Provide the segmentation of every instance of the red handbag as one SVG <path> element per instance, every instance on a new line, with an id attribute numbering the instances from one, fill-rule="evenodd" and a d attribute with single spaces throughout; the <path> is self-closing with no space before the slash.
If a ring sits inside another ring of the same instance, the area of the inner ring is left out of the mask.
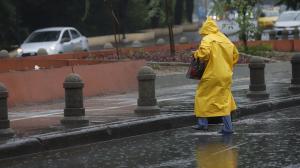
<path id="1" fill-rule="evenodd" d="M 205 62 L 198 59 L 193 58 L 190 64 L 187 72 L 186 75 L 187 78 L 192 79 L 200 80 L 202 77 L 206 67 L 206 63 Z"/>

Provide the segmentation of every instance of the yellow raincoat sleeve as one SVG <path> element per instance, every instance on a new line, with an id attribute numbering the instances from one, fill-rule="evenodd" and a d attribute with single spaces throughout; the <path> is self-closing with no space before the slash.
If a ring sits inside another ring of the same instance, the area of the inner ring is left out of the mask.
<path id="1" fill-rule="evenodd" d="M 207 61 L 209 60 L 211 49 L 211 45 L 209 41 L 210 40 L 208 40 L 204 38 L 201 42 L 200 46 L 199 46 L 198 50 L 195 51 L 193 56 L 194 56 L 195 59 L 199 58 L 199 59 Z"/>
<path id="2" fill-rule="evenodd" d="M 236 47 L 234 47 L 233 54 L 233 65 L 234 65 L 238 62 L 239 58 L 239 53 Z"/>

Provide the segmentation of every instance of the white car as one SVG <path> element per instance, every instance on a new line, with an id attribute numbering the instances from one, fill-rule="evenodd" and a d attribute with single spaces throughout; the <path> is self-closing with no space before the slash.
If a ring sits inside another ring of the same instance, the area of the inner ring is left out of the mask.
<path id="1" fill-rule="evenodd" d="M 66 52 L 70 52 L 76 49 L 76 50 L 80 49 L 84 51 L 88 51 L 89 50 L 88 41 L 86 37 L 82 35 L 79 31 L 72 27 L 51 27 L 53 28 L 49 28 L 39 29 L 31 33 L 21 46 L 17 50 L 17 56 L 20 57 L 32 56 L 37 55 L 37 51 L 40 49 L 44 49 L 46 50 L 48 55 L 65 53 Z"/>
<path id="2" fill-rule="evenodd" d="M 300 11 L 284 11 L 286 12 L 282 12 L 279 17 L 274 26 L 274 30 L 276 31 L 276 35 L 277 37 L 282 35 L 282 31 L 284 30 L 288 30 L 290 36 L 291 35 L 292 35 L 295 28 L 299 29 L 300 27 Z"/>

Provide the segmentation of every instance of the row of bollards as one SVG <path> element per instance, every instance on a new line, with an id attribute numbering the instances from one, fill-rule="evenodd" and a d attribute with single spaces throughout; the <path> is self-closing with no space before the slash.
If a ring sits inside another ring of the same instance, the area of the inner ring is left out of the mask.
<path id="1" fill-rule="evenodd" d="M 61 121 L 62 124 L 66 126 L 88 125 L 89 120 L 85 118 L 85 110 L 83 100 L 83 91 L 84 83 L 78 74 L 70 73 L 65 79 L 63 86 L 65 90 L 65 102 L 64 117 Z M 139 72 L 137 77 L 138 81 L 138 94 L 137 107 L 135 110 L 136 113 L 146 115 L 158 113 L 160 112 L 160 108 L 158 107 L 155 92 L 155 83 L 156 75 L 153 70 L 153 69 L 145 65 Z M 256 58 L 251 59 L 249 64 L 250 72 L 250 81 L 249 90 L 247 96 L 251 98 L 266 98 L 270 95 L 266 91 L 265 77 L 264 74 L 265 64 L 263 60 Z M 13 135 L 13 131 L 10 127 L 10 123 L 8 119 L 8 113 L 7 104 L 8 92 L 5 86 L 0 83 L 0 136 Z M 300 54 L 292 56 L 294 57 L 291 59 L 292 69 L 292 75 L 291 84 L 289 89 L 292 91 L 300 91 Z"/>
<path id="2" fill-rule="evenodd" d="M 139 85 L 139 97 L 137 102 L 138 106 L 135 112 L 142 113 L 144 112 L 148 113 L 159 112 L 159 108 L 156 101 L 155 94 L 155 74 L 153 70 L 149 67 L 143 67 L 140 71 L 138 75 Z M 252 98 L 268 98 L 270 94 L 266 92 L 265 73 L 265 64 L 263 60 L 256 57 L 251 59 L 249 64 L 250 74 L 250 79 L 249 90 L 247 93 L 247 97 Z M 293 92 L 300 92 L 300 54 L 297 54 L 292 57 L 291 61 L 292 67 L 292 75 L 291 84 L 289 90 Z"/>
<path id="3" fill-rule="evenodd" d="M 66 77 L 64 81 L 63 86 L 65 90 L 65 101 L 64 116 L 61 122 L 64 126 L 69 127 L 87 125 L 89 124 L 89 120 L 85 118 L 85 110 L 83 100 L 83 91 L 84 83 L 78 74 L 72 73 Z M 145 66 L 139 72 L 137 77 L 139 82 L 139 91 L 138 106 L 135 111 L 138 114 L 148 114 L 159 113 L 161 109 L 157 106 L 157 102 L 155 94 L 155 81 L 156 75 L 153 70 L 149 67 Z M 8 92 L 5 86 L 0 83 L 0 136 L 12 136 L 14 131 L 10 127 L 10 122 L 8 119 L 8 113 L 7 104 Z"/>
<path id="4" fill-rule="evenodd" d="M 249 90 L 247 94 L 247 97 L 254 98 L 265 98 L 269 97 L 269 95 L 266 91 L 265 76 L 264 68 L 265 70 L 265 65 L 264 61 L 258 58 L 252 58 L 250 61 L 249 65 L 250 73 L 250 81 Z M 289 90 L 293 92 L 296 92 L 300 91 L 300 54 L 296 54 L 292 57 L 291 61 L 292 69 L 292 75 L 291 84 L 289 88 Z"/>
<path id="5" fill-rule="evenodd" d="M 84 84 L 79 75 L 74 73 L 70 73 L 65 79 L 63 86 L 65 89 L 65 102 L 64 117 L 61 121 L 61 123 L 67 127 L 69 127 L 81 125 L 88 125 L 90 121 L 85 118 L 85 110 L 83 102 L 83 90 Z M 14 132 L 10 127 L 10 122 L 8 119 L 8 111 L 7 104 L 8 92 L 5 86 L 1 82 L 0 84 L 0 138 L 1 136 L 8 137 L 6 136 L 11 136 L 15 133 Z"/>
<path id="6" fill-rule="evenodd" d="M 143 67 L 140 71 L 138 75 L 139 85 L 139 97 L 137 102 L 138 106 L 135 112 L 140 113 L 148 113 L 159 112 L 159 108 L 156 101 L 155 94 L 155 74 L 153 70 L 149 67 Z M 265 73 L 265 64 L 263 60 L 256 57 L 251 59 L 249 64 L 250 74 L 250 79 L 249 90 L 247 93 L 247 97 L 252 98 L 268 98 L 270 94 L 266 92 Z M 292 57 L 291 61 L 292 67 L 292 75 L 291 84 L 288 90 L 295 92 L 300 92 L 300 54 L 297 54 Z"/>

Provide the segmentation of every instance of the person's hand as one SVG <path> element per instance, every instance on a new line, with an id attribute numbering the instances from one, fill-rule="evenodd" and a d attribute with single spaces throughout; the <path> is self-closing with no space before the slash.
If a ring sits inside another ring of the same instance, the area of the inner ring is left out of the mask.
<path id="1" fill-rule="evenodd" d="M 192 57 L 195 57 L 194 54 L 195 56 L 196 50 L 192 50 L 191 53 L 192 51 Z"/>

